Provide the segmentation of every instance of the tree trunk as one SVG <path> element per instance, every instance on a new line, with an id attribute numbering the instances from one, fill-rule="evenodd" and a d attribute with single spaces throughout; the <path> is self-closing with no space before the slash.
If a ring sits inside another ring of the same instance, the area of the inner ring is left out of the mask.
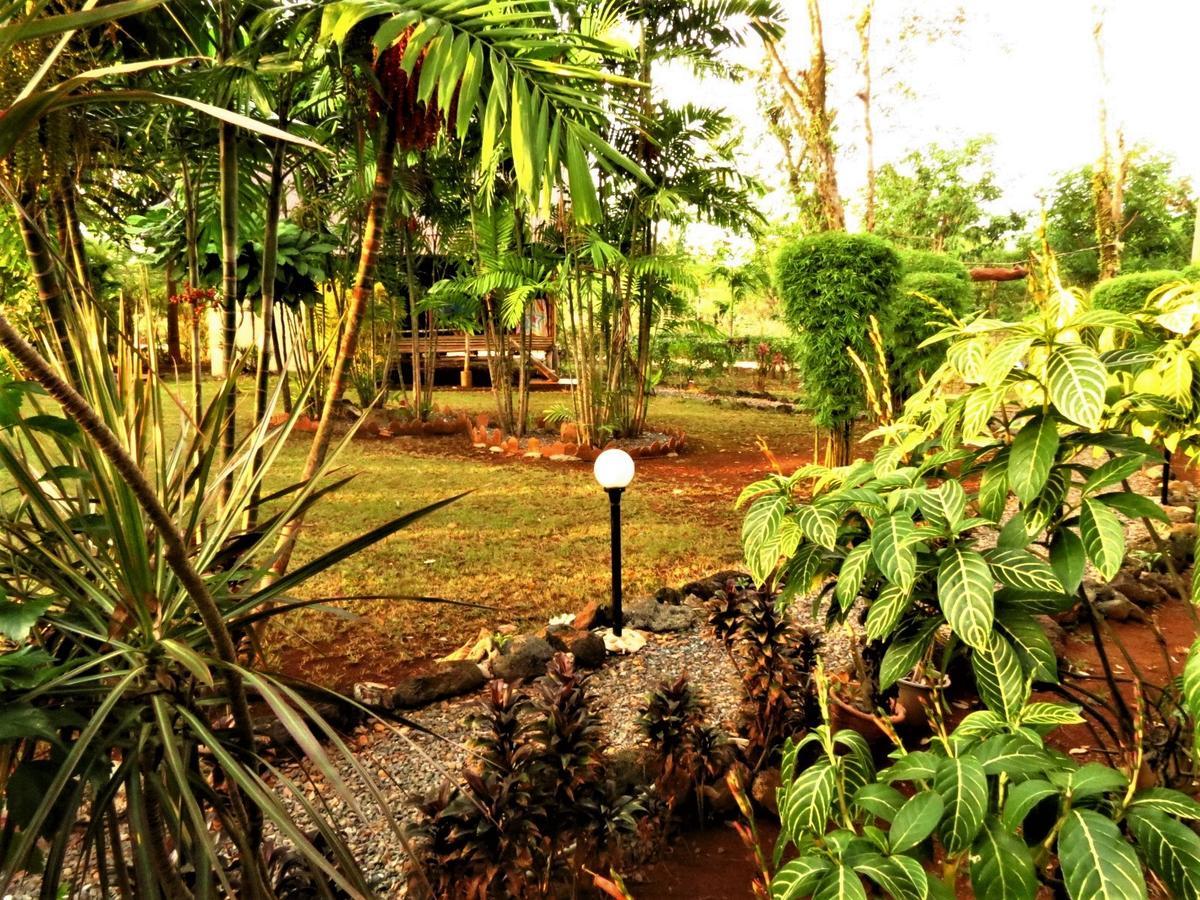
<path id="1" fill-rule="evenodd" d="M 1101 140 L 1101 154 L 1093 172 L 1092 187 L 1095 212 L 1095 224 L 1098 248 L 1098 273 L 1101 280 L 1114 277 L 1120 270 L 1120 241 L 1123 224 L 1123 184 L 1128 165 L 1121 131 L 1117 132 L 1118 157 L 1114 165 L 1109 130 L 1107 98 L 1109 86 L 1103 37 L 1104 22 L 1102 9 L 1098 8 L 1098 18 L 1093 29 L 1101 82 L 1098 115 Z"/>
<path id="2" fill-rule="evenodd" d="M 807 0 L 813 50 L 809 68 L 805 75 L 806 93 L 810 123 L 809 139 L 816 171 L 816 186 L 824 230 L 841 231 L 845 229 L 845 214 L 837 183 L 835 146 L 832 133 L 832 119 L 827 106 L 827 61 L 823 39 L 823 30 L 818 0 Z"/>
<path id="3" fill-rule="evenodd" d="M 393 115 L 381 115 L 380 119 L 376 163 L 376 175 L 360 251 L 360 257 L 344 333 L 333 367 L 320 421 L 311 446 L 300 481 L 305 482 L 315 477 L 325 461 L 332 436 L 333 421 L 346 385 L 349 368 L 353 360 L 364 315 L 372 294 L 378 255 L 386 227 L 387 209 L 393 178 L 396 144 L 396 129 Z M 276 548 L 276 557 L 271 570 L 273 576 L 277 577 L 286 571 L 303 523 L 303 516 L 297 516 L 284 527 Z"/>
<path id="4" fill-rule="evenodd" d="M 870 39 L 874 0 L 867 0 L 862 13 L 856 24 L 860 41 L 861 63 L 863 78 L 863 89 L 859 96 L 864 106 L 864 140 L 867 171 L 864 225 L 866 232 L 873 232 L 876 224 L 876 169 L 874 159 L 874 137 L 871 113 L 872 109 L 872 84 L 870 62 Z"/>
<path id="5" fill-rule="evenodd" d="M 178 292 L 177 282 L 174 276 L 174 261 L 168 260 L 165 267 L 165 273 L 167 300 L 166 307 L 166 340 L 168 356 L 173 368 L 177 369 L 182 360 L 179 305 L 171 300 Z"/>
<path id="6" fill-rule="evenodd" d="M 79 377 L 75 358 L 65 320 L 66 302 L 55 268 L 53 252 L 45 237 L 45 222 L 38 199 L 36 186 L 25 184 L 18 195 L 15 212 L 18 222 L 26 254 L 34 280 L 39 299 L 63 352 L 73 378 Z"/>
<path id="7" fill-rule="evenodd" d="M 195 187 L 192 181 L 186 155 L 180 157 L 184 202 L 184 218 L 188 284 L 189 289 L 199 289 L 199 267 L 197 241 L 197 221 Z M 191 306 L 191 361 L 193 413 L 197 429 L 203 416 L 203 391 L 202 380 L 200 324 L 201 309 L 193 302 Z"/>
<path id="8" fill-rule="evenodd" d="M 222 270 L 222 346 L 224 358 L 224 374 L 227 378 L 233 370 L 239 298 L 237 268 L 238 244 L 238 165 L 235 127 L 222 122 L 219 138 L 220 184 L 220 215 Z M 229 403 L 222 429 L 222 460 L 232 458 L 236 443 L 236 386 L 231 388 Z M 232 488 L 231 476 L 222 483 L 222 496 L 227 498 Z"/>

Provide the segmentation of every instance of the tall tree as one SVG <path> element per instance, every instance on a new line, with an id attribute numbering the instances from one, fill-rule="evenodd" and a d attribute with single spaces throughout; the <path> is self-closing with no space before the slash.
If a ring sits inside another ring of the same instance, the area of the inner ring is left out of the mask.
<path id="1" fill-rule="evenodd" d="M 1094 199 L 1095 231 L 1099 255 L 1099 277 L 1103 279 L 1115 276 L 1121 269 L 1122 236 L 1124 219 L 1124 193 L 1129 164 L 1121 128 L 1110 131 L 1108 100 L 1110 89 L 1103 34 L 1105 10 L 1102 6 L 1097 6 L 1093 35 L 1097 56 L 1100 88 L 1099 93 L 1098 113 L 1101 153 L 1092 173 L 1092 188 Z"/>
<path id="2" fill-rule="evenodd" d="M 867 0 L 856 23 L 856 30 L 859 38 L 860 54 L 860 67 L 863 79 L 862 87 L 858 94 L 863 106 L 864 142 L 866 170 L 864 229 L 868 232 L 874 232 L 876 223 L 876 171 L 874 151 L 874 133 L 872 119 L 872 82 L 870 56 L 872 22 L 874 10 L 874 0 Z"/>

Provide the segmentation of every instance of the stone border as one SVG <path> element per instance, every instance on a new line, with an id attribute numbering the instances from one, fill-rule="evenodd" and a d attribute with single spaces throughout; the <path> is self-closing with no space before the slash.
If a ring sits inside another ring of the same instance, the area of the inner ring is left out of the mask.
<path id="1" fill-rule="evenodd" d="M 491 427 L 489 413 L 481 413 L 469 421 L 467 431 L 474 447 L 513 456 L 559 460 L 581 460 L 591 462 L 605 449 L 612 447 L 620 447 L 628 452 L 631 457 L 638 459 L 659 457 L 681 452 L 685 447 L 687 438 L 686 433 L 678 429 L 664 429 L 661 433 L 667 435 L 666 439 L 643 445 L 624 446 L 618 441 L 610 441 L 600 448 L 591 447 L 567 440 L 544 441 L 538 437 L 520 438 L 510 435 L 505 435 L 501 429 Z"/>

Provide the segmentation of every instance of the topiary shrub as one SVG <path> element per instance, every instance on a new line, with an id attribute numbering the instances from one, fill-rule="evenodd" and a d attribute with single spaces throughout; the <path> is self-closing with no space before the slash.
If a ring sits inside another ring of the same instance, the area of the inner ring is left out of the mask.
<path id="1" fill-rule="evenodd" d="M 852 422 L 863 406 L 864 392 L 859 371 L 846 351 L 848 346 L 865 359 L 871 354 L 867 332 L 869 315 L 883 315 L 900 279 L 900 259 L 888 242 L 873 236 L 831 232 L 807 237 L 784 246 L 777 257 L 775 276 L 787 321 L 802 336 L 798 364 L 815 424 L 833 432 L 836 462 L 848 462 Z"/>
<path id="2" fill-rule="evenodd" d="M 904 277 L 880 326 L 889 358 L 889 375 L 894 396 L 901 401 L 919 388 L 922 375 L 928 375 L 940 366 L 945 356 L 946 346 L 942 343 L 920 348 L 921 343 L 934 334 L 947 320 L 946 315 L 928 300 L 934 301 L 960 317 L 966 314 L 972 306 L 973 292 L 970 282 L 943 271 L 929 271 L 910 274 Z"/>
<path id="3" fill-rule="evenodd" d="M 1157 270 L 1123 275 L 1102 281 L 1093 288 L 1092 299 L 1093 307 L 1127 313 L 1141 309 L 1151 293 L 1162 285 L 1183 279 L 1183 273 L 1173 270 Z"/>
<path id="4" fill-rule="evenodd" d="M 899 250 L 902 274 L 907 276 L 919 273 L 937 273 L 951 276 L 969 285 L 971 282 L 969 269 L 958 260 L 946 254 L 922 250 Z"/>
<path id="5" fill-rule="evenodd" d="M 1193 282 L 1200 281 L 1200 262 L 1186 266 L 1181 270 L 1180 275 L 1184 280 Z"/>

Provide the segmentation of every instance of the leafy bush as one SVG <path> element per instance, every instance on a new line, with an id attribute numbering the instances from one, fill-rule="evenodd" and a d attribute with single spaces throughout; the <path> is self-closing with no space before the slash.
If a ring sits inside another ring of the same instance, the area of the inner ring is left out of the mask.
<path id="1" fill-rule="evenodd" d="M 1200 263 L 1185 266 L 1180 272 L 1181 278 L 1188 281 L 1200 281 Z"/>
<path id="2" fill-rule="evenodd" d="M 656 336 L 652 352 L 663 381 L 686 384 L 701 375 L 711 377 L 723 375 L 737 361 L 734 347 L 727 338 L 707 333 L 672 332 Z"/>
<path id="3" fill-rule="evenodd" d="M 368 895 L 370 886 L 334 823 L 283 772 L 270 773 L 256 750 L 247 695 L 271 710 L 313 765 L 328 774 L 349 815 L 383 817 L 399 842 L 403 837 L 372 777 L 356 762 L 331 726 L 314 709 L 307 686 L 257 671 L 235 650 L 266 617 L 311 604 L 290 597 L 307 579 L 397 530 L 420 513 L 404 516 L 332 551 L 264 586 L 259 583 L 282 528 L 327 491 L 320 477 L 278 490 L 253 532 L 244 528 L 250 498 L 287 441 L 299 411 L 279 429 L 254 428 L 225 463 L 219 459 L 219 431 L 232 397 L 235 376 L 219 385 L 201 421 L 178 432 L 178 416 L 154 372 L 143 373 L 143 360 L 121 342 L 114 362 L 99 312 L 72 308 L 66 318 L 71 350 L 48 366 L 21 346 L 21 364 L 54 392 L 55 403 L 34 383 L 0 384 L 0 463 L 10 486 L 0 513 L 0 627 L 5 647 L 0 663 L 0 782 L 5 785 L 5 826 L 0 837 L 0 895 L 17 873 L 38 871 L 49 891 L 91 871 L 135 878 L 137 896 L 268 896 L 274 868 L 263 824 L 271 827 L 327 897 L 333 885 L 349 894 Z M 356 787 L 334 774 L 335 758 Z M 226 476 L 232 483 L 225 498 L 219 486 Z"/>
<path id="4" fill-rule="evenodd" d="M 863 406 L 864 392 L 859 371 L 846 352 L 848 346 L 865 359 L 870 352 L 867 338 L 868 316 L 885 313 L 900 277 L 900 259 L 887 241 L 868 235 L 829 233 L 807 237 L 783 247 L 776 262 L 776 280 L 788 323 L 800 333 L 802 344 L 799 367 L 816 424 L 840 433 L 842 455 L 848 455 L 850 425 Z"/>
<path id="5" fill-rule="evenodd" d="M 925 271 L 905 275 L 881 324 L 889 361 L 889 373 L 893 390 L 899 398 L 908 397 L 919 388 L 921 376 L 929 376 L 945 359 L 945 345 L 940 343 L 924 347 L 919 346 L 949 321 L 944 309 L 956 316 L 966 315 L 972 304 L 973 293 L 969 281 L 944 271 Z M 942 257 L 966 272 L 965 267 L 947 257 Z M 934 258 L 938 254 L 924 254 Z"/>
<path id="6" fill-rule="evenodd" d="M 1119 312 L 1135 312 L 1144 306 L 1149 295 L 1163 285 L 1180 280 L 1184 277 L 1181 272 L 1170 270 L 1157 270 L 1121 275 L 1101 282 L 1092 289 L 1092 303 L 1095 308 L 1113 310 Z"/>
<path id="7" fill-rule="evenodd" d="M 903 276 L 909 276 L 919 273 L 937 273 L 951 276 L 967 284 L 971 283 L 969 270 L 962 262 L 947 254 L 921 250 L 906 249 L 898 251 L 901 263 L 901 268 Z"/>

